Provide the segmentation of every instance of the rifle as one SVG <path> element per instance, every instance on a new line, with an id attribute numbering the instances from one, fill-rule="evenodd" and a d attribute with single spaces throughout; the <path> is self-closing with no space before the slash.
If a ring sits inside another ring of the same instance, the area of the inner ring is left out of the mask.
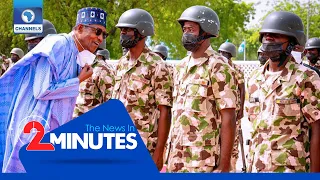
<path id="1" fill-rule="evenodd" d="M 246 173 L 247 170 L 245 158 L 244 147 L 243 142 L 244 144 L 243 140 L 243 136 L 241 126 L 241 124 L 238 131 L 239 135 L 239 140 L 241 151 L 242 161 L 243 165 L 242 172 Z"/>

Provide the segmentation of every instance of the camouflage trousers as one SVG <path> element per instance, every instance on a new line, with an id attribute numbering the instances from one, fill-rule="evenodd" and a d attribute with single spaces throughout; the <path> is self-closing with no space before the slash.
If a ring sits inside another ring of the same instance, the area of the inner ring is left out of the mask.
<path id="1" fill-rule="evenodd" d="M 237 120 L 236 123 L 235 139 L 234 144 L 232 151 L 231 160 L 231 164 L 230 171 L 232 172 L 236 172 L 236 164 L 239 157 L 239 129 L 241 124 L 241 120 Z"/>
<path id="2" fill-rule="evenodd" d="M 214 152 L 214 150 L 215 146 L 204 146 L 200 147 L 190 146 L 181 146 L 178 142 L 175 146 L 171 144 L 170 151 L 168 157 L 168 161 L 167 172 L 212 172 L 215 167 L 215 162 L 217 162 L 218 158 L 218 157 Z"/>
<path id="3" fill-rule="evenodd" d="M 306 172 L 306 167 L 304 166 L 284 166 L 268 165 L 264 165 L 265 167 L 264 169 L 257 171 L 258 170 L 254 167 L 249 167 L 250 171 L 248 172 L 257 173 L 291 173 Z M 253 164 L 249 165 L 252 166 L 252 165 Z M 258 165 L 258 162 L 257 163 Z"/>

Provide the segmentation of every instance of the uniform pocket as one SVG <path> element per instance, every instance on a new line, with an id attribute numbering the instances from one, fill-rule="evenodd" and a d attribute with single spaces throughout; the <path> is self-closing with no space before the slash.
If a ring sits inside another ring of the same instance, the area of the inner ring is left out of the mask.
<path id="1" fill-rule="evenodd" d="M 145 106 L 147 106 L 149 99 L 149 93 L 151 89 L 150 80 L 137 76 L 132 74 L 129 80 L 128 89 L 127 93 L 128 105 Z"/>
<path id="2" fill-rule="evenodd" d="M 301 115 L 300 104 L 300 100 L 298 99 L 276 99 L 276 102 L 274 108 L 274 114 L 278 116 L 296 116 L 300 117 Z"/>
<path id="3" fill-rule="evenodd" d="M 208 81 L 206 80 L 200 80 L 198 81 L 194 81 L 187 85 L 186 92 L 185 106 L 188 111 L 196 112 L 200 114 L 198 115 L 206 115 L 207 113 L 207 104 L 208 98 L 207 100 L 208 94 Z"/>

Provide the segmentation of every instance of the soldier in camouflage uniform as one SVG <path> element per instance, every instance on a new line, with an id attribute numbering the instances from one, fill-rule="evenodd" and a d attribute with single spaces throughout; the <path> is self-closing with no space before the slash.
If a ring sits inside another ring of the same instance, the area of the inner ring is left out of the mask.
<path id="1" fill-rule="evenodd" d="M 103 103 L 107 101 L 111 98 L 115 81 L 114 79 L 115 73 L 112 67 L 103 60 L 95 59 L 92 65 L 93 71 L 92 77 L 91 77 L 84 81 L 80 83 L 79 88 L 79 95 L 76 101 L 76 106 L 73 115 L 73 119 L 85 113 Z"/>
<path id="2" fill-rule="evenodd" d="M 140 9 L 130 9 L 122 14 L 116 26 L 121 29 L 120 40 L 121 45 L 129 50 L 119 61 L 116 69 L 115 86 L 112 98 L 118 99 L 123 102 L 142 139 L 152 156 L 155 163 L 160 171 L 163 165 L 163 159 L 164 147 L 168 136 L 170 125 L 170 119 L 169 114 L 172 104 L 172 80 L 165 62 L 155 53 L 145 46 L 146 37 L 154 35 L 154 22 L 152 17 L 147 11 Z"/>
<path id="3" fill-rule="evenodd" d="M 252 140 L 253 138 L 252 147 L 249 156 L 249 170 L 253 172 L 308 172 L 310 167 L 311 172 L 320 172 L 320 120 L 320 100 L 320 78 L 314 71 L 296 62 L 292 57 L 291 52 L 296 45 L 303 45 L 305 42 L 305 35 L 303 31 L 303 24 L 300 18 L 296 15 L 289 12 L 281 11 L 269 14 L 264 21 L 260 34 L 260 42 L 262 42 L 261 54 L 268 59 L 266 64 L 253 73 L 248 83 L 249 91 L 248 116 L 253 125 Z M 309 134 L 309 128 L 313 129 L 311 134 Z"/>
<path id="4" fill-rule="evenodd" d="M 162 59 L 166 61 L 168 56 L 168 50 L 166 46 L 162 45 L 156 45 L 153 50 L 153 52 L 154 52 L 159 55 Z M 173 72 L 174 68 L 173 65 L 172 65 L 168 63 L 167 64 L 168 68 L 171 75 L 173 78 Z"/>
<path id="5" fill-rule="evenodd" d="M 235 139 L 232 153 L 231 166 L 231 171 L 235 172 L 236 170 L 236 164 L 239 157 L 239 152 L 238 148 L 239 142 L 239 132 L 243 133 L 242 132 L 241 127 L 241 120 L 243 117 L 244 106 L 245 96 L 245 89 L 244 74 L 240 67 L 234 63 L 233 63 L 231 59 L 232 57 L 236 57 L 236 46 L 233 44 L 229 42 L 225 42 L 218 48 L 219 52 L 222 56 L 226 57 L 227 63 L 235 70 L 236 74 L 235 78 L 237 87 L 237 95 L 236 122 L 236 135 Z"/>
<path id="6" fill-rule="evenodd" d="M 308 40 L 305 45 L 306 55 L 307 58 L 309 62 L 309 65 L 316 68 L 320 70 L 320 38 L 312 38 Z"/>
<path id="7" fill-rule="evenodd" d="M 170 138 L 171 142 L 168 160 L 168 172 L 228 172 L 230 169 L 230 162 L 233 143 L 235 136 L 236 85 L 234 80 L 235 72 L 224 60 L 222 56 L 212 49 L 210 45 L 210 38 L 218 36 L 220 25 L 219 19 L 216 13 L 210 8 L 203 6 L 193 6 L 186 9 L 178 20 L 181 25 L 183 32 L 182 42 L 184 47 L 192 53 L 183 59 L 176 67 L 174 77 L 173 106 L 173 111 L 172 126 Z"/>
<path id="8" fill-rule="evenodd" d="M 265 57 L 261 56 L 262 49 L 261 51 L 262 46 L 260 46 L 257 52 L 257 56 L 260 63 L 260 66 L 262 66 L 266 63 L 267 59 Z"/>

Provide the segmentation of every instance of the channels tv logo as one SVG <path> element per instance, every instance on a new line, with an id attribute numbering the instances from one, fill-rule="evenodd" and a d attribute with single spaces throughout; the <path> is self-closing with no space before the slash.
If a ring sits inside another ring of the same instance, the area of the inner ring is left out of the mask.
<path id="1" fill-rule="evenodd" d="M 43 25 L 42 24 L 43 20 L 42 15 L 42 0 L 36 0 L 32 1 L 32 3 L 27 5 L 25 0 L 14 0 L 14 33 L 17 34 L 38 34 L 42 33 L 43 29 Z"/>
<path id="2" fill-rule="evenodd" d="M 27 9 L 23 11 L 21 15 L 22 20 L 26 23 L 31 23 L 33 22 L 35 18 L 35 14 L 32 10 L 28 9 Z"/>

